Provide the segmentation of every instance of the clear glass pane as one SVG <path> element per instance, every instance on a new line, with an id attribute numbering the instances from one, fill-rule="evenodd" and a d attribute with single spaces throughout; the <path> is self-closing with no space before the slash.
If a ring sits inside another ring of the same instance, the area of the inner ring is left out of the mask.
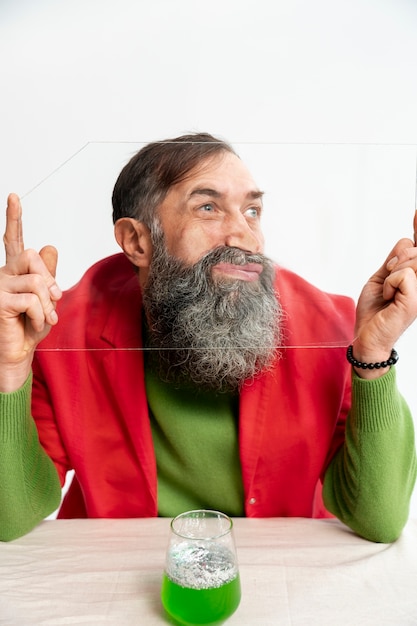
<path id="1" fill-rule="evenodd" d="M 277 263 L 294 271 L 324 291 L 346 294 L 356 299 L 368 277 L 380 266 L 396 241 L 403 236 L 412 236 L 412 225 L 415 206 L 416 174 L 416 145 L 285 144 L 233 144 L 236 150 L 253 174 L 260 188 L 265 192 L 263 226 L 266 242 L 265 253 Z M 38 249 L 48 243 L 55 245 L 59 250 L 58 281 L 64 290 L 76 283 L 88 267 L 105 256 L 120 252 L 113 235 L 111 199 L 113 186 L 122 167 L 144 144 L 140 142 L 91 142 L 82 147 L 64 163 L 59 165 L 34 187 L 22 194 L 25 246 Z M 344 346 L 350 338 L 341 333 L 334 343 Z M 316 345 L 323 345 L 322 333 L 317 329 Z"/>

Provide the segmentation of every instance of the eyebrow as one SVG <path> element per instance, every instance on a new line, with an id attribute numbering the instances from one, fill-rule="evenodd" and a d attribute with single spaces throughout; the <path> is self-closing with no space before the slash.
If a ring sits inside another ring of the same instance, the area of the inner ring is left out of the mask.
<path id="1" fill-rule="evenodd" d="M 190 198 L 194 196 L 199 195 L 207 196 L 215 198 L 220 198 L 225 195 L 215 189 L 207 188 L 198 188 L 193 190 L 190 194 Z M 251 190 L 246 194 L 246 198 L 251 200 L 262 199 L 264 192 L 257 190 Z"/>

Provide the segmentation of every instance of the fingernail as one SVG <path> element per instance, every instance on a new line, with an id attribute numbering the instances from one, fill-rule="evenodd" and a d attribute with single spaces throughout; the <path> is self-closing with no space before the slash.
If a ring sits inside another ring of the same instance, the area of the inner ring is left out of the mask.
<path id="1" fill-rule="evenodd" d="M 390 259 L 386 266 L 388 270 L 390 270 L 396 265 L 398 261 L 398 257 L 396 256 L 394 256 L 394 257 Z"/>
<path id="2" fill-rule="evenodd" d="M 57 299 L 61 297 L 62 293 L 61 289 L 59 288 L 57 284 L 53 284 L 49 289 L 51 296 Z"/>
<path id="3" fill-rule="evenodd" d="M 58 316 L 55 310 L 52 310 L 49 316 L 50 318 L 50 322 L 54 324 L 58 321 Z"/>

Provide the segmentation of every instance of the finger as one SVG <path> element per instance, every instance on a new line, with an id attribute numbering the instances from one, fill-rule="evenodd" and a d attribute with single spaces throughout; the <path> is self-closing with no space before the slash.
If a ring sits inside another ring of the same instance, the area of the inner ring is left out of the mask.
<path id="1" fill-rule="evenodd" d="M 49 298 L 55 301 L 59 300 L 63 294 L 54 277 L 57 263 L 57 252 L 55 248 L 51 246 L 47 246 L 39 253 L 32 249 L 27 249 L 13 259 L 9 261 L 7 268 L 4 268 L 4 273 L 16 279 L 19 276 L 30 278 L 34 280 L 40 280 L 49 294 Z M 46 257 L 46 264 L 44 258 L 41 257 Z"/>
<path id="2" fill-rule="evenodd" d="M 38 333 L 43 332 L 46 324 L 53 326 L 59 321 L 53 304 L 49 299 L 49 305 L 44 306 L 36 294 L 27 293 L 16 294 L 15 301 L 15 305 L 21 312 L 25 314 L 35 332 Z"/>
<path id="3" fill-rule="evenodd" d="M 417 247 L 417 208 L 414 215 L 413 228 L 414 226 L 414 243 Z"/>
<path id="4" fill-rule="evenodd" d="M 402 249 L 393 257 L 390 260 L 387 264 L 387 269 L 391 272 L 400 270 L 406 267 L 412 267 L 417 273 L 417 247 L 413 246 L 414 247 L 407 247 Z"/>
<path id="5" fill-rule="evenodd" d="M 417 283 L 417 278 L 415 272 L 410 267 L 391 273 L 384 282 L 383 291 L 383 296 L 386 301 L 392 300 L 398 291 L 399 292 L 410 299 L 410 303 L 415 301 L 417 304 L 417 291 L 416 287 Z"/>
<path id="6" fill-rule="evenodd" d="M 411 251 L 415 249 L 414 241 L 413 240 L 406 238 L 399 240 L 388 256 L 383 266 L 389 273 L 398 265 L 408 260 L 412 255 Z"/>
<path id="7" fill-rule="evenodd" d="M 58 254 L 56 248 L 49 245 L 42 248 L 39 253 L 46 267 L 52 276 L 55 278 L 56 274 L 57 262 Z"/>
<path id="8" fill-rule="evenodd" d="M 55 299 L 52 297 L 43 277 L 38 274 L 22 274 L 24 275 L 12 276 L 8 280 L 3 280 L 3 294 L 2 307 L 4 311 L 8 311 L 12 317 L 18 314 L 26 314 L 30 319 L 33 327 L 37 332 L 43 329 L 45 322 L 52 325 L 56 323 L 57 319 Z"/>
<path id="9" fill-rule="evenodd" d="M 61 298 L 62 292 L 54 279 L 51 282 L 50 278 L 55 279 L 57 265 L 58 253 L 55 247 L 48 245 L 41 249 L 39 254 L 45 266 L 49 273 L 50 277 L 49 280 L 47 277 L 47 283 L 49 290 L 50 295 L 53 300 L 57 300 Z"/>
<path id="10" fill-rule="evenodd" d="M 20 254 L 24 249 L 22 222 L 22 209 L 19 197 L 15 194 L 10 194 L 7 201 L 6 218 L 6 227 L 3 239 L 6 253 L 6 263 L 9 258 Z"/>

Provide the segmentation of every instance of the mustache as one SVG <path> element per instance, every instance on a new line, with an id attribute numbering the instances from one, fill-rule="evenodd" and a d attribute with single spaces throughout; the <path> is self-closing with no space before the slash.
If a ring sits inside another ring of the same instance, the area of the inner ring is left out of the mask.
<path id="1" fill-rule="evenodd" d="M 249 253 L 241 249 L 236 247 L 218 246 L 204 255 L 193 267 L 211 268 L 219 263 L 231 263 L 235 265 L 244 265 L 252 263 L 259 264 L 265 267 L 270 267 L 271 263 L 271 260 L 263 254 L 253 253 Z"/>

